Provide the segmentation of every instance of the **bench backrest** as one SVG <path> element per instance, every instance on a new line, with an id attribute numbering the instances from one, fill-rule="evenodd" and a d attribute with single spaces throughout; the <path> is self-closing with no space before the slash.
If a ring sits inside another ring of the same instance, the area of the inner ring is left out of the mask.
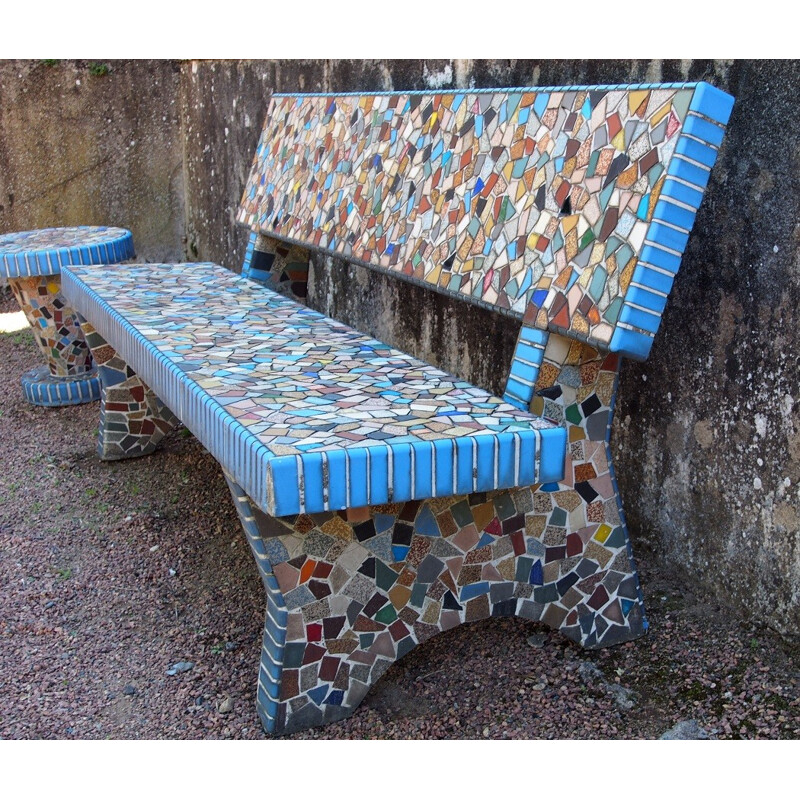
<path id="1" fill-rule="evenodd" d="M 528 326 L 560 333 L 599 348 L 642 359 L 648 354 L 732 107 L 733 98 L 705 83 L 391 93 L 371 95 L 273 95 L 236 221 L 259 234 L 329 252 L 476 303 L 524 318 Z"/>

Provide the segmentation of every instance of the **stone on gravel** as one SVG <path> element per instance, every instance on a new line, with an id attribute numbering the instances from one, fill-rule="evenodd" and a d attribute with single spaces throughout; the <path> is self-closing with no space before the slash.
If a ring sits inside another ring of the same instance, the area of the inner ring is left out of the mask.
<path id="1" fill-rule="evenodd" d="M 232 698 L 227 697 L 218 704 L 217 709 L 219 713 L 224 714 L 230 713 L 233 709 L 234 705 Z"/>
<path id="2" fill-rule="evenodd" d="M 181 661 L 172 665 L 172 667 L 166 671 L 166 674 L 171 676 L 189 671 L 194 668 L 194 663 L 187 661 Z"/>
<path id="3" fill-rule="evenodd" d="M 660 739 L 665 740 L 696 740 L 709 739 L 709 735 L 699 724 L 696 720 L 685 720 L 679 722 L 661 736 Z"/>
<path id="4" fill-rule="evenodd" d="M 544 647 L 547 641 L 547 636 L 543 634 L 535 634 L 528 637 L 527 642 L 530 646 L 538 649 Z"/>
<path id="5" fill-rule="evenodd" d="M 633 692 L 630 690 L 617 684 L 608 683 L 605 687 L 608 692 L 614 697 L 615 702 L 618 707 L 624 710 L 629 710 L 635 706 L 635 702 L 633 698 Z"/>
<path id="6" fill-rule="evenodd" d="M 130 696 L 132 696 L 136 694 L 136 688 L 131 685 L 126 685 L 123 690 L 123 695 Z"/>
<path id="7" fill-rule="evenodd" d="M 589 661 L 584 661 L 579 664 L 577 670 L 580 678 L 585 681 L 592 681 L 604 678 L 604 673 L 593 663 Z"/>

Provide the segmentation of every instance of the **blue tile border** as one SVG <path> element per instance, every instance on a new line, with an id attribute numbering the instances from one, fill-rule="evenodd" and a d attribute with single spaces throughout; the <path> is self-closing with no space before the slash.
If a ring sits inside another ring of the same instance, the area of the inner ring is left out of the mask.
<path id="1" fill-rule="evenodd" d="M 74 264 L 97 264 L 118 263 L 135 257 L 132 234 L 125 229 L 100 226 L 77 226 L 70 228 L 51 228 L 0 235 L 0 277 L 12 278 L 59 274 L 62 267 Z M 62 246 L 55 246 L 63 231 L 72 243 Z"/>
<path id="2" fill-rule="evenodd" d="M 724 135 L 724 125 L 729 119 L 734 100 L 730 95 L 705 83 L 698 83 L 695 88 L 666 176 L 631 283 L 623 300 L 623 306 L 610 345 L 610 350 L 643 361 L 649 354 L 674 276 L 677 272 L 706 187 Z"/>

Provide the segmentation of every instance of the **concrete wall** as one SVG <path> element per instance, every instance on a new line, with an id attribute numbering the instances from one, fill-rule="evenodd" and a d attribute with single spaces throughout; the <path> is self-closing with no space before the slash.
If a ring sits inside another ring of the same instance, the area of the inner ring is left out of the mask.
<path id="1" fill-rule="evenodd" d="M 50 224 L 105 221 L 104 214 L 113 211 L 114 221 L 132 229 L 140 252 L 213 260 L 238 269 L 247 237 L 232 224 L 262 122 L 269 91 L 354 91 L 646 81 L 707 80 L 735 95 L 737 104 L 660 331 L 647 364 L 624 363 L 614 433 L 617 472 L 635 548 L 653 547 L 664 562 L 709 586 L 738 613 L 760 620 L 788 635 L 800 635 L 800 410 L 798 393 L 800 270 L 800 135 L 793 110 L 794 92 L 800 80 L 799 62 L 739 61 L 315 61 L 113 63 L 107 76 L 88 75 L 87 65 L 0 64 L 0 231 Z M 494 391 L 501 391 L 518 326 L 512 321 L 330 258 L 314 257 L 312 305 Z M 77 123 L 78 136 L 64 134 L 65 113 Z M 64 154 L 50 169 L 36 165 L 53 153 Z M 127 147 L 127 136 L 147 146 Z"/>
<path id="2" fill-rule="evenodd" d="M 184 213 L 183 146 L 178 100 L 181 73 L 177 61 L 81 62 L 0 61 L 0 232 L 66 225 L 118 225 L 132 230 L 138 257 L 151 261 L 177 259 L 183 255 Z"/>

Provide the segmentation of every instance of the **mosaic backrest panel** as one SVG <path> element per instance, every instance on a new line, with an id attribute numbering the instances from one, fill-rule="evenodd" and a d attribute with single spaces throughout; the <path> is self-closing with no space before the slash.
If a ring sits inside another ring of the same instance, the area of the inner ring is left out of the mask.
<path id="1" fill-rule="evenodd" d="M 237 221 L 263 234 L 316 247 L 528 319 L 542 329 L 557 330 L 608 349 L 617 325 L 652 333 L 635 313 L 625 320 L 624 299 L 640 261 L 674 274 L 722 135 L 732 98 L 706 84 L 585 87 L 370 95 L 273 95 Z M 665 219 L 658 200 L 668 196 L 681 214 L 677 222 Z"/>

